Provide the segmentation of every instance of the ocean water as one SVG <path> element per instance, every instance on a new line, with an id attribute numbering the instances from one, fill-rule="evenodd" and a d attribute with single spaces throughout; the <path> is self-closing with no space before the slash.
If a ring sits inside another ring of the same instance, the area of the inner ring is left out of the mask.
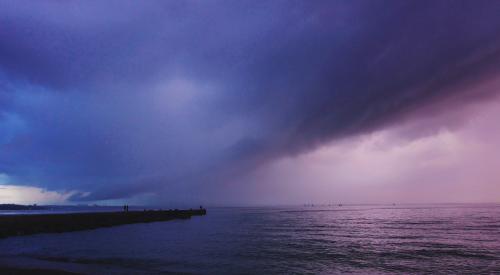
<path id="1" fill-rule="evenodd" d="M 239 208 L 209 208 L 206 216 L 183 220 L 142 224 L 135 224 L 85 231 L 57 234 L 46 234 L 0 239 L 0 265 L 23 266 L 60 269 L 91 274 L 318 274 L 353 273 L 361 274 L 420 273 L 500 274 L 500 205 L 369 205 L 361 206 Z"/>

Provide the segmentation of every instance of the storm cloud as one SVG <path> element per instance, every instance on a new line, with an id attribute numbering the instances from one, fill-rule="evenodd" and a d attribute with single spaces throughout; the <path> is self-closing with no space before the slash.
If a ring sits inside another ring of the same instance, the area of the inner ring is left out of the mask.
<path id="1" fill-rule="evenodd" d="M 204 199 L 203 189 L 217 190 L 258 167 L 280 157 L 303 154 L 333 140 L 370 132 L 417 117 L 430 116 L 495 96 L 496 89 L 476 90 L 464 89 L 495 76 L 500 68 L 500 4 L 493 1 L 446 1 L 103 1 L 95 2 L 73 1 L 0 1 L 0 173 L 9 176 L 8 184 L 33 186 L 64 192 L 77 192 L 69 199 L 90 201 L 127 198 L 150 193 L 162 199 L 195 200 Z"/>

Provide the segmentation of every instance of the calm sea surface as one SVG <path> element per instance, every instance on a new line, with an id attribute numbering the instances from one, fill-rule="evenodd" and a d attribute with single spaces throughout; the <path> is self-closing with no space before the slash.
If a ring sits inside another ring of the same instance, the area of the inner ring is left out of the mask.
<path id="1" fill-rule="evenodd" d="M 0 265 L 11 265 L 61 269 L 92 274 L 154 274 L 173 273 L 216 274 L 312 274 L 351 273 L 366 274 L 389 273 L 465 273 L 469 274 L 500 273 L 500 205 L 467 205 L 397 206 L 292 207 L 272 208 L 209 208 L 207 216 L 175 221 L 128 225 L 94 230 L 59 234 L 47 234 L 10 238 L 0 240 Z"/>

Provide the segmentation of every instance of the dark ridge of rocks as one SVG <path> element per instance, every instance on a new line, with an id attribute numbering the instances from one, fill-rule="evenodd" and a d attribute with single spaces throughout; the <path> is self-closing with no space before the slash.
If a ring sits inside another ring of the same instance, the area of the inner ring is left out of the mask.
<path id="1" fill-rule="evenodd" d="M 94 229 L 102 227 L 107 227 L 126 224 L 165 221 L 176 219 L 188 219 L 193 216 L 206 215 L 206 209 L 199 209 L 191 210 L 158 210 L 119 212 L 104 212 L 82 213 L 48 214 L 32 214 L 10 215 L 0 215 L 0 238 L 15 236 L 28 235 L 40 233 L 56 233 Z"/>

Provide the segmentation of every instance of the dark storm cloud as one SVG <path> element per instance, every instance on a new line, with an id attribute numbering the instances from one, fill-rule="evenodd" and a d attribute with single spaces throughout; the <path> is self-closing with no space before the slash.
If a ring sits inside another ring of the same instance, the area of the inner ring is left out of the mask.
<path id="1" fill-rule="evenodd" d="M 368 131 L 399 120 L 408 112 L 453 96 L 460 90 L 447 88 L 463 81 L 476 81 L 495 71 L 500 49 L 500 4 L 493 1 L 268 1 L 166 2 L 162 1 L 42 2 L 2 1 L 0 5 L 0 135 L 0 173 L 5 173 L 19 184 L 37 185 L 51 189 L 90 191 L 90 196 L 75 195 L 73 199 L 100 199 L 121 198 L 150 192 L 172 197 L 189 191 L 188 186 L 201 184 L 216 189 L 217 184 L 273 157 L 302 152 L 338 137 Z"/>

